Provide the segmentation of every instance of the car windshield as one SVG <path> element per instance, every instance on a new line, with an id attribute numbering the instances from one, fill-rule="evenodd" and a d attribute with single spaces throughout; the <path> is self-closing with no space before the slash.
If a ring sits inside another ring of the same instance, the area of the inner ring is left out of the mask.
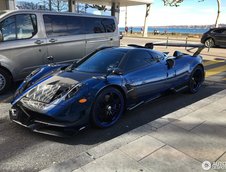
<path id="1" fill-rule="evenodd" d="M 100 51 L 91 56 L 91 57 L 78 66 L 74 70 L 83 72 L 98 73 L 107 73 L 108 68 L 111 67 L 118 67 L 119 63 L 121 62 L 122 58 L 125 54 L 126 53 L 116 49 L 107 49 Z"/>

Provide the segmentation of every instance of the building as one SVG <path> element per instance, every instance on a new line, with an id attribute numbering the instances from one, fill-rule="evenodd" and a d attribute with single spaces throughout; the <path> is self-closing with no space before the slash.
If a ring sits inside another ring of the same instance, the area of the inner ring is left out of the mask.
<path id="1" fill-rule="evenodd" d="M 0 10 L 11 10 L 15 9 L 15 0 L 0 0 Z"/>
<path id="2" fill-rule="evenodd" d="M 147 36 L 147 26 L 149 13 L 150 9 L 150 4 L 154 1 L 152 0 L 68 0 L 69 8 L 70 13 L 71 12 L 75 12 L 75 6 L 76 2 L 83 3 L 94 4 L 98 5 L 102 5 L 111 6 L 111 15 L 114 16 L 118 19 L 119 19 L 120 6 L 121 7 L 125 7 L 129 6 L 142 5 L 147 4 L 146 13 L 144 23 L 144 36 Z M 16 5 L 15 0 L 0 0 L 0 10 L 11 10 L 15 9 Z M 63 0 L 66 1 L 68 1 L 67 0 Z"/>

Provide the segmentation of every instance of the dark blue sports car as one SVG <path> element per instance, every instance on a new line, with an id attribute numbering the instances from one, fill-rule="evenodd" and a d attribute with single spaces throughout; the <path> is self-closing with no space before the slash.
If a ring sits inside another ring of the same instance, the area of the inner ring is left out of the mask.
<path id="1" fill-rule="evenodd" d="M 176 92 L 186 89 L 191 93 L 196 93 L 200 88 L 204 80 L 204 69 L 201 56 L 197 53 L 192 56 L 176 51 L 173 56 L 168 56 L 167 53 L 163 53 L 143 47 L 136 46 L 130 47 L 113 47 L 103 48 L 96 51 L 76 62 L 70 65 L 51 65 L 45 66 L 34 71 L 29 75 L 16 91 L 10 112 L 10 116 L 11 120 L 36 132 L 60 136 L 62 131 L 78 131 L 91 123 L 95 126 L 102 128 L 111 126 L 117 122 L 125 110 L 130 110 L 140 105 L 157 98 L 167 91 L 171 90 Z"/>

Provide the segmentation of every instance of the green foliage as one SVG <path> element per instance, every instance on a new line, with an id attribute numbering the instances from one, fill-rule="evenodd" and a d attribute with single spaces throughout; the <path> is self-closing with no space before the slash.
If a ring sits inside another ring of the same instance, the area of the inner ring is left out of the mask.
<path id="1" fill-rule="evenodd" d="M 165 6 L 172 6 L 173 8 L 173 6 L 177 7 L 185 0 L 163 0 Z M 203 0 L 196 0 L 199 2 L 205 1 Z"/>
<path id="2" fill-rule="evenodd" d="M 93 5 L 95 4 L 91 5 L 87 4 L 89 6 L 87 7 L 98 9 L 96 10 L 102 11 L 106 11 L 107 10 L 106 6 L 102 5 Z"/>
<path id="3" fill-rule="evenodd" d="M 165 6 L 173 6 L 178 7 L 180 4 L 181 3 L 185 0 L 163 0 Z"/>

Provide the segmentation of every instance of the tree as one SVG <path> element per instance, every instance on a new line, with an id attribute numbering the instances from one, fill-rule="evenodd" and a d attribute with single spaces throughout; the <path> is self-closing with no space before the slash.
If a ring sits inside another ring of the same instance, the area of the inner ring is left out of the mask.
<path id="1" fill-rule="evenodd" d="M 174 6 L 178 7 L 184 0 L 163 0 L 164 4 L 164 5 L 169 6 Z M 215 27 L 218 27 L 219 25 L 219 20 L 220 14 L 221 10 L 220 12 L 221 8 L 221 0 L 216 0 L 217 2 L 218 8 L 217 15 L 215 23 Z M 200 0 L 197 2 L 206 1 L 204 0 Z"/>
<path id="2" fill-rule="evenodd" d="M 165 6 L 174 6 L 178 7 L 179 6 L 182 1 L 183 3 L 183 0 L 163 0 Z"/>
<path id="3" fill-rule="evenodd" d="M 53 9 L 55 8 L 58 12 L 63 11 L 65 11 L 67 9 L 67 5 L 64 1 L 60 0 L 50 0 L 52 1 L 52 5 Z"/>
<path id="4" fill-rule="evenodd" d="M 61 12 L 62 11 L 66 11 L 68 6 L 66 2 L 61 0 L 48 0 L 47 3 L 48 7 L 49 5 L 49 10 L 50 10 L 53 11 L 51 10 Z"/>
<path id="5" fill-rule="evenodd" d="M 107 9 L 105 5 L 94 5 L 96 4 L 91 5 L 87 4 L 88 7 L 90 8 L 94 8 L 100 11 L 104 11 L 104 13 Z"/>
<path id="6" fill-rule="evenodd" d="M 40 9 L 40 7 L 41 7 L 39 3 L 28 2 L 24 1 L 21 1 L 17 3 L 16 7 L 19 9 L 30 9 L 35 10 L 36 9 Z"/>

